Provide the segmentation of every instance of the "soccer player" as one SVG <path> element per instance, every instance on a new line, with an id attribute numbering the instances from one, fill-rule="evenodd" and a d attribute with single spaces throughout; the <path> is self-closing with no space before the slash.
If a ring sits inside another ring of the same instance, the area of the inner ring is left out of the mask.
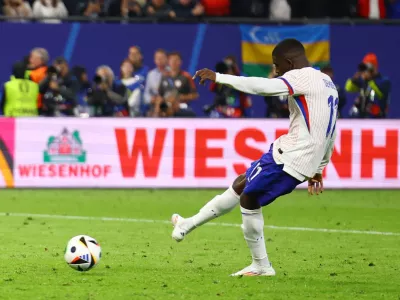
<path id="1" fill-rule="evenodd" d="M 295 39 L 285 39 L 276 46 L 272 54 L 276 71 L 280 77 L 272 79 L 249 77 L 243 77 L 219 74 L 207 69 L 197 71 L 195 77 L 200 77 L 200 84 L 204 84 L 208 80 L 221 84 L 228 85 L 244 93 L 273 96 L 289 95 L 290 124 L 289 133 L 277 139 L 260 159 L 252 163 L 246 173 L 239 176 L 225 192 L 216 196 L 210 201 L 195 215 L 189 218 L 184 218 L 177 214 L 172 215 L 172 222 L 174 226 L 172 237 L 179 242 L 183 240 L 186 235 L 196 228 L 216 218 L 229 212 L 239 204 L 242 215 L 242 227 L 245 239 L 252 255 L 252 264 L 231 276 L 274 276 L 275 272 L 268 258 L 263 232 L 264 222 L 261 207 L 271 204 L 278 197 L 290 193 L 302 182 L 308 181 L 308 190 L 310 194 L 323 192 L 322 171 L 330 160 L 336 135 L 335 129 L 338 103 L 338 95 L 335 85 L 328 76 L 310 66 L 303 45 Z"/>

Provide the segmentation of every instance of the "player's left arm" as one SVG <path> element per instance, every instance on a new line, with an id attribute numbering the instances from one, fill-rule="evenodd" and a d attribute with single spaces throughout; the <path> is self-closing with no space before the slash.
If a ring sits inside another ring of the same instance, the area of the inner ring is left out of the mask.
<path id="1" fill-rule="evenodd" d="M 200 77 L 200 84 L 204 84 L 206 80 L 210 80 L 217 83 L 226 85 L 231 87 L 237 90 L 248 94 L 252 94 L 266 96 L 272 96 L 289 95 L 289 91 L 287 86 L 282 80 L 278 79 L 271 79 L 256 77 L 247 77 L 230 75 L 224 74 L 220 74 L 208 69 L 203 69 L 196 72 L 193 78 Z"/>

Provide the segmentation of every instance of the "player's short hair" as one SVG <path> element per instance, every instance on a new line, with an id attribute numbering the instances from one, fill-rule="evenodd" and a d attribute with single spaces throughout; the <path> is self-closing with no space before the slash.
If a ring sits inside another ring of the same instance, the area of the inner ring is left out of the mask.
<path id="1" fill-rule="evenodd" d="M 181 52 L 176 51 L 173 51 L 169 53 L 168 56 L 169 57 L 174 56 L 178 56 L 182 61 L 182 57 L 180 53 Z"/>
<path id="2" fill-rule="evenodd" d="M 285 39 L 281 41 L 281 42 L 277 44 L 272 53 L 273 56 L 279 56 L 290 57 L 294 55 L 305 55 L 305 49 L 302 43 L 296 39 L 290 38 L 289 39 Z"/>

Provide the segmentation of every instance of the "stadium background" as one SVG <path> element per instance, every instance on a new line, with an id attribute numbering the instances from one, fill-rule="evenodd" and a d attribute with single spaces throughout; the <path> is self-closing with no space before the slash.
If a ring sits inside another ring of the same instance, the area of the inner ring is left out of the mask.
<path id="1" fill-rule="evenodd" d="M 304 190 L 296 191 L 264 209 L 266 241 L 269 255 L 277 271 L 276 278 L 234 279 L 226 276 L 251 260 L 240 229 L 241 215 L 237 210 L 191 233 L 184 243 L 177 244 L 171 240 L 170 215 L 176 212 L 188 217 L 227 187 L 233 177 L 264 151 L 275 138 L 287 130 L 288 120 L 245 119 L 232 120 L 195 119 L 189 120 L 143 118 L 139 119 L 23 118 L 16 119 L 0 118 L 0 186 L 16 189 L 0 189 L 0 235 L 3 247 L 0 256 L 2 299 L 286 299 L 400 299 L 398 252 L 400 246 L 399 151 L 400 106 L 396 98 L 399 93 L 397 54 L 400 43 L 399 25 L 340 20 L 340 24 L 329 25 L 330 56 L 337 82 L 341 84 L 356 71 L 357 65 L 366 53 L 375 52 L 379 59 L 380 70 L 393 81 L 390 120 L 338 120 L 339 133 L 332 162 L 326 172 L 327 191 L 318 197 L 309 197 Z M 241 58 L 240 24 L 218 24 L 155 24 L 145 23 L 123 24 L 67 23 L 53 25 L 0 23 L 3 44 L 0 50 L 0 82 L 8 81 L 12 64 L 26 55 L 36 46 L 47 48 L 53 58 L 62 54 L 73 64 L 84 64 L 92 76 L 97 65 L 108 64 L 116 71 L 131 45 L 140 45 L 145 55 L 145 64 L 152 66 L 153 51 L 159 47 L 182 52 L 185 70 L 213 66 L 229 53 Z M 77 273 L 66 266 L 63 256 L 66 243 L 71 237 L 81 233 L 90 234 L 102 244 L 103 256 L 100 265 L 88 273 Z M 195 109 L 201 112 L 202 105 L 212 102 L 213 95 L 205 87 L 199 87 L 200 99 L 193 103 Z M 60 149 L 51 147 L 63 136 L 67 137 L 62 149 L 74 149 L 73 154 L 60 158 L 56 155 Z M 255 116 L 262 117 L 265 111 L 263 98 L 254 98 Z M 122 189 L 98 189 L 103 187 L 117 187 Z M 166 190 L 157 187 L 178 187 Z M 77 187 L 88 189 L 64 189 Z"/>
<path id="2" fill-rule="evenodd" d="M 79 23 L 50 25 L 42 24 L 20 24 L 0 23 L 0 31 L 4 40 L 8 42 L 0 50 L 0 82 L 6 82 L 9 78 L 12 64 L 27 55 L 33 47 L 45 47 L 53 58 L 63 55 L 70 61 L 71 66 L 78 65 L 84 65 L 88 69 L 91 78 L 96 68 L 102 64 L 108 64 L 117 73 L 121 62 L 126 56 L 128 48 L 133 45 L 140 45 L 144 54 L 144 61 L 146 65 L 153 66 L 153 52 L 159 48 L 164 48 L 168 51 L 176 50 L 182 53 L 183 59 L 183 69 L 193 73 L 196 68 L 212 67 L 225 56 L 232 54 L 242 61 L 240 24 L 128 24 L 91 24 Z M 335 72 L 335 81 L 343 87 L 346 79 L 352 76 L 365 54 L 371 52 L 375 52 L 379 60 L 379 70 L 391 79 L 393 83 L 400 81 L 400 77 L 397 64 L 393 63 L 398 54 L 396 45 L 400 44 L 399 25 L 365 24 L 334 25 L 329 25 L 330 47 L 331 62 Z M 212 103 L 213 95 L 206 87 L 199 87 L 200 99 L 192 103 L 193 108 L 201 117 L 203 105 Z M 392 99 L 389 111 L 389 118 L 400 118 L 400 106 L 396 102 L 396 95 L 400 95 L 400 85 L 392 84 Z M 265 105 L 263 99 L 255 97 L 253 103 L 255 117 L 264 117 Z M 348 97 L 347 106 L 344 110 L 347 114 L 352 104 L 354 96 Z M 275 26 L 269 25 L 273 32 Z"/>

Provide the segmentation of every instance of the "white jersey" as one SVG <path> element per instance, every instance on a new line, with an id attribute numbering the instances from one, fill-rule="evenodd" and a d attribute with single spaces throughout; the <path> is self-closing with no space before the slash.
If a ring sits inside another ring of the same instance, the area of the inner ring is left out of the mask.
<path id="1" fill-rule="evenodd" d="M 284 164 L 284 171 L 301 181 L 313 177 L 316 173 L 320 173 L 330 160 L 336 135 L 336 122 L 338 102 L 338 93 L 330 77 L 311 67 L 294 70 L 288 72 L 280 78 L 272 79 L 249 77 L 240 77 L 217 74 L 217 82 L 229 85 L 243 92 L 262 95 L 289 95 L 290 124 L 288 134 L 282 136 L 274 142 L 273 153 L 275 161 L 279 164 Z"/>

